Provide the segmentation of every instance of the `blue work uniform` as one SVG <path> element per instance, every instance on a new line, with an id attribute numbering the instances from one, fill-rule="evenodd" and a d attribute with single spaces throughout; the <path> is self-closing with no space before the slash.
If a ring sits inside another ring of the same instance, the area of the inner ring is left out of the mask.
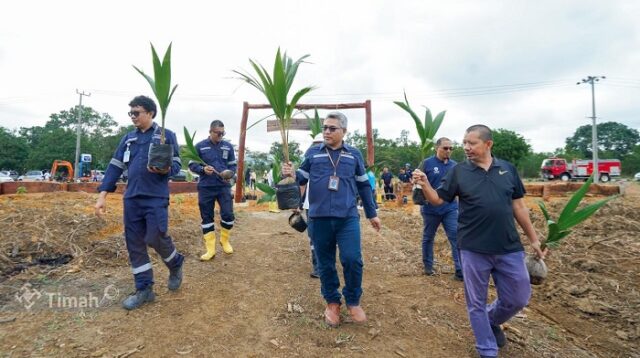
<path id="1" fill-rule="evenodd" d="M 318 262 L 318 267 L 321 283 L 321 292 L 327 303 L 340 303 L 343 295 L 348 306 L 358 306 L 360 301 L 363 266 L 357 198 L 358 193 L 362 200 L 366 217 L 373 218 L 377 216 L 372 196 L 372 192 L 364 167 L 364 161 L 359 150 L 346 144 L 335 150 L 329 148 L 323 143 L 309 149 L 302 164 L 296 172 L 297 181 L 301 185 L 308 185 L 309 213 L 309 229 Z M 342 265 L 345 283 L 341 295 L 338 290 L 340 283 L 336 268 L 336 244 L 340 251 L 340 261 Z"/>
<path id="2" fill-rule="evenodd" d="M 405 172 L 406 173 L 400 173 L 398 176 L 399 180 L 404 183 L 409 183 L 411 180 L 411 176 L 410 174 Z"/>
<path id="3" fill-rule="evenodd" d="M 190 171 L 200 174 L 200 179 L 198 185 L 198 199 L 201 218 L 201 226 L 203 234 L 214 231 L 214 209 L 216 199 L 220 208 L 220 225 L 226 229 L 231 229 L 234 224 L 233 204 L 231 194 L 230 183 L 214 173 L 211 175 L 206 175 L 204 169 L 205 165 L 190 160 L 189 165 Z M 235 174 L 237 167 L 237 162 L 235 158 L 234 148 L 229 142 L 222 140 L 216 144 L 208 138 L 196 144 L 196 150 L 201 159 L 206 163 L 211 166 L 219 173 L 225 170 L 232 170 Z"/>
<path id="4" fill-rule="evenodd" d="M 118 179 L 125 169 L 128 170 L 128 182 L 124 197 L 124 223 L 126 244 L 137 290 L 143 290 L 153 284 L 153 272 L 146 246 L 152 246 L 170 270 L 182 265 L 184 258 L 177 250 L 170 236 L 168 234 L 169 176 L 177 174 L 181 168 L 181 164 L 176 136 L 172 131 L 165 129 L 165 143 L 173 146 L 173 159 L 169 174 L 158 174 L 149 172 L 147 168 L 149 147 L 151 143 L 160 144 L 161 128 L 154 122 L 152 126 L 144 132 L 138 129 L 128 133 L 121 140 L 110 162 L 98 191 L 114 192 Z"/>
<path id="5" fill-rule="evenodd" d="M 461 273 L 461 268 L 457 243 L 458 202 L 455 199 L 438 206 L 435 206 L 427 202 L 421 206 L 421 214 L 423 218 L 423 225 L 422 248 L 423 262 L 425 270 L 432 270 L 434 261 L 433 245 L 438 226 L 442 224 L 450 244 L 452 253 L 452 257 L 456 272 Z M 424 160 L 422 166 L 429 182 L 433 188 L 437 188 L 447 172 L 458 163 L 450 159 L 445 163 L 436 156 L 432 156 Z"/>
<path id="6" fill-rule="evenodd" d="M 381 173 L 381 180 L 382 178 L 384 184 L 385 200 L 391 200 L 393 195 L 393 191 L 392 182 L 393 175 L 391 172 Z"/>

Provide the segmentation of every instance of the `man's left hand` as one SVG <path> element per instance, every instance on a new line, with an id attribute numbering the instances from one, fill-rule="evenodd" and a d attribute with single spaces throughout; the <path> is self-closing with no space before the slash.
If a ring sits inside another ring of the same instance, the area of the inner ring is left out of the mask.
<path id="1" fill-rule="evenodd" d="M 151 166 L 153 167 L 147 167 L 148 171 L 152 173 L 159 174 L 166 174 L 169 172 L 169 168 L 163 169 L 157 168 L 159 167 L 155 167 Z"/>
<path id="2" fill-rule="evenodd" d="M 369 219 L 369 220 L 373 228 L 378 232 L 380 231 L 381 227 L 381 222 L 379 218 L 380 217 L 376 217 Z"/>

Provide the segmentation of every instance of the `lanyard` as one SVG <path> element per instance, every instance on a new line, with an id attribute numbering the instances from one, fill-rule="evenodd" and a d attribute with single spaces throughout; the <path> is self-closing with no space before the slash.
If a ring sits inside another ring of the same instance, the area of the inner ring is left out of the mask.
<path id="1" fill-rule="evenodd" d="M 326 147 L 325 148 L 326 152 L 333 167 L 334 167 L 334 171 L 333 176 L 337 176 L 337 165 L 338 165 L 341 158 L 341 151 L 335 164 L 330 153 Z"/>

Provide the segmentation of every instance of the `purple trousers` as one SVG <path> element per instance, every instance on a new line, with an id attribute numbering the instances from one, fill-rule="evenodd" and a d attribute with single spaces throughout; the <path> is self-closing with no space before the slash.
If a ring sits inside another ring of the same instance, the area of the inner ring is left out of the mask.
<path id="1" fill-rule="evenodd" d="M 500 255 L 481 254 L 465 250 L 460 250 L 464 280 L 465 296 L 470 323 L 476 340 L 476 348 L 479 354 L 487 356 L 497 356 L 498 348 L 490 325 L 499 325 L 507 321 L 527 305 L 531 294 L 531 289 L 528 272 L 524 261 L 525 255 L 523 251 Z M 497 290 L 497 299 L 490 304 L 487 304 L 489 277 L 492 276 Z"/>

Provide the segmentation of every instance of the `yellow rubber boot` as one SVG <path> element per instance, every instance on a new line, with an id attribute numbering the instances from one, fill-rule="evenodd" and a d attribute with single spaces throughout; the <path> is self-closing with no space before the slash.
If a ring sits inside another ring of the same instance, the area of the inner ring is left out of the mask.
<path id="1" fill-rule="evenodd" d="M 207 252 L 200 257 L 201 261 L 206 261 L 210 260 L 214 257 L 216 253 L 216 248 L 215 246 L 216 242 L 216 238 L 215 233 L 216 232 L 212 231 L 207 233 L 203 236 L 203 238 Z"/>
<path id="2" fill-rule="evenodd" d="M 230 231 L 229 229 L 221 228 L 220 243 L 222 247 L 224 252 L 227 254 L 231 254 L 233 253 L 233 249 L 229 242 L 230 235 Z"/>

